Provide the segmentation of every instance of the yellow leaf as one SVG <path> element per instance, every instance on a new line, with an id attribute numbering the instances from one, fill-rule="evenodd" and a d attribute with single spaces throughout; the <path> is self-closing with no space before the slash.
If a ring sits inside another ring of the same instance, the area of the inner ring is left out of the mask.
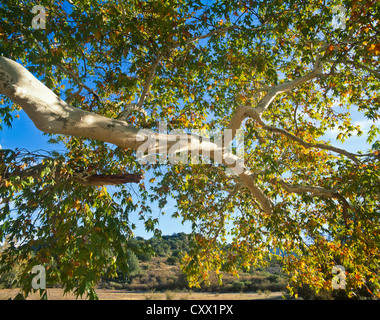
<path id="1" fill-rule="evenodd" d="M 81 208 L 80 203 L 77 199 L 74 203 L 74 209 L 79 210 Z"/>

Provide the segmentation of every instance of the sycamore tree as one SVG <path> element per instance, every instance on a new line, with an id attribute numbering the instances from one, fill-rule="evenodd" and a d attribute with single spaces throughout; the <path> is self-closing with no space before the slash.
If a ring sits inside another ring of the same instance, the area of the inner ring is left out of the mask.
<path id="1" fill-rule="evenodd" d="M 1 127 L 10 126 L 21 109 L 60 151 L 0 150 L 0 241 L 8 240 L 0 261 L 3 270 L 10 270 L 14 263 L 25 262 L 21 277 L 24 293 L 31 293 L 32 269 L 36 264 L 45 266 L 47 285 L 60 282 L 66 290 L 96 298 L 94 287 L 101 277 L 112 276 L 118 270 L 128 271 L 128 254 L 144 249 L 131 244 L 134 226 L 129 219 L 135 214 L 145 221 L 146 229 L 159 235 L 158 219 L 151 214 L 154 207 L 163 208 L 169 198 L 176 201 L 174 216 L 192 222 L 191 249 L 182 259 L 182 266 L 191 287 L 207 282 L 210 273 L 233 272 L 265 263 L 267 255 L 277 255 L 289 277 L 291 293 L 297 294 L 298 287 L 306 285 L 316 292 L 337 292 L 349 298 L 380 297 L 379 270 L 380 264 L 379 165 L 380 5 L 378 1 L 224 0 L 207 1 L 197 0 L 125 0 L 39 1 L 37 9 L 31 1 L 4 0 L 0 5 L 0 105 Z M 243 132 L 245 153 L 238 155 L 228 144 Z M 350 136 L 364 136 L 361 150 L 350 150 Z M 364 131 L 357 120 L 358 115 L 369 124 Z M 217 131 L 226 134 L 219 136 L 208 133 Z"/>

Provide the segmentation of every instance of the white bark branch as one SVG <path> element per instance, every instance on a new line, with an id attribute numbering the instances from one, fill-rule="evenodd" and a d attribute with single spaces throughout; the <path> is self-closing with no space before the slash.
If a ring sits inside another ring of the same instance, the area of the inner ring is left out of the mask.
<path id="1" fill-rule="evenodd" d="M 321 196 L 330 198 L 335 197 L 336 197 L 337 191 L 337 187 L 336 189 L 332 189 L 330 190 L 322 187 L 316 186 L 309 186 L 293 185 L 289 184 L 282 179 L 278 178 L 274 178 L 269 180 L 272 184 L 277 183 L 279 183 L 287 192 L 292 193 L 299 193 L 297 194 L 306 193 L 311 193 L 315 196 Z"/>
<path id="2" fill-rule="evenodd" d="M 240 128 L 242 123 L 247 117 L 251 117 L 261 125 L 263 129 L 272 132 L 277 132 L 285 136 L 307 148 L 317 148 L 332 151 L 346 156 L 356 163 L 360 163 L 357 157 L 362 156 L 347 151 L 343 149 L 321 143 L 309 143 L 284 129 L 283 129 L 268 125 L 261 119 L 261 115 L 278 94 L 287 92 L 304 83 L 321 75 L 322 75 L 322 67 L 319 56 L 318 56 L 315 63 L 314 70 L 304 76 L 289 82 L 284 83 L 271 88 L 268 92 L 255 108 L 249 105 L 237 107 L 230 121 L 228 128 L 232 129 L 234 134 Z"/>
<path id="3" fill-rule="evenodd" d="M 233 134 L 233 138 L 237 131 L 241 126 L 243 121 L 249 116 L 256 115 L 261 119 L 261 114 L 265 111 L 276 96 L 282 93 L 288 92 L 293 89 L 305 83 L 310 80 L 322 75 L 323 72 L 319 54 L 318 54 L 312 71 L 305 75 L 292 81 L 283 83 L 275 86 L 266 88 L 268 91 L 266 95 L 261 99 L 256 107 L 246 106 L 237 106 L 229 123 L 228 128 L 232 130 Z M 262 91 L 267 91 L 263 89 Z"/>
<path id="4" fill-rule="evenodd" d="M 311 148 L 315 148 L 327 150 L 344 155 L 356 163 L 359 163 L 359 160 L 356 158 L 361 155 L 359 155 L 352 153 L 340 148 L 321 143 L 310 143 L 305 141 L 299 137 L 287 131 L 287 130 L 268 125 L 266 125 L 259 115 L 258 115 L 254 109 L 248 106 L 246 109 L 246 115 L 248 115 L 257 121 L 262 127 L 264 129 L 270 132 L 276 132 L 281 134 L 285 136 L 298 143 L 307 149 Z"/>
<path id="5" fill-rule="evenodd" d="M 242 162 L 238 157 L 228 152 L 219 144 L 195 135 L 183 134 L 166 134 L 150 132 L 148 136 L 137 128 L 128 125 L 123 121 L 106 117 L 70 106 L 31 74 L 28 70 L 13 60 L 0 56 L 0 93 L 6 96 L 14 102 L 20 105 L 39 130 L 48 133 L 84 137 L 106 142 L 122 147 L 137 150 L 144 144 L 149 144 L 149 150 L 156 153 L 165 152 L 170 155 L 183 151 L 191 151 L 196 150 L 198 154 L 204 154 L 217 161 L 222 163 L 235 170 L 248 189 L 261 205 L 262 209 L 268 213 L 272 212 L 272 203 L 255 183 L 255 176 L 244 170 Z"/>
<path id="6" fill-rule="evenodd" d="M 314 197 L 320 197 L 331 198 L 336 199 L 342 203 L 343 209 L 342 213 L 345 223 L 347 227 L 348 221 L 347 209 L 354 209 L 349 203 L 342 195 L 337 192 L 339 186 L 336 186 L 332 189 L 327 189 L 322 187 L 316 186 L 309 186 L 293 185 L 289 184 L 280 178 L 273 178 L 268 181 L 273 184 L 278 183 L 289 193 L 298 193 L 296 194 L 310 193 Z"/>
<path id="7" fill-rule="evenodd" d="M 255 110 L 260 116 L 267 109 L 270 104 L 275 98 L 279 94 L 287 92 L 323 74 L 323 70 L 322 65 L 319 54 L 318 54 L 315 62 L 313 70 L 307 74 L 292 81 L 283 83 L 273 87 L 268 92 L 255 108 Z"/>
<path id="8" fill-rule="evenodd" d="M 143 91 L 137 104 L 141 109 L 147 96 L 149 92 L 151 84 L 153 80 L 158 66 L 161 60 L 163 59 L 167 52 L 166 51 L 162 53 L 161 53 L 157 59 L 155 61 L 152 66 L 148 76 L 145 82 L 145 84 L 143 90 Z"/>
<path id="9" fill-rule="evenodd" d="M 352 65 L 357 68 L 363 69 L 367 71 L 372 74 L 379 79 L 380 79 L 380 72 L 369 67 L 361 63 L 345 59 L 331 60 L 329 59 L 324 61 L 331 63 L 335 63 L 339 64 L 340 63 L 344 64 L 348 64 Z"/>

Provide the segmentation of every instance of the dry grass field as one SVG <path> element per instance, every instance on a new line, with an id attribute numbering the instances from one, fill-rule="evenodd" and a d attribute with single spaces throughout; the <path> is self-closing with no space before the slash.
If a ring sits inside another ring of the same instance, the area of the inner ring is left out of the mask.
<path id="1" fill-rule="evenodd" d="M 213 293 L 182 291 L 148 292 L 133 292 L 122 290 L 98 289 L 96 291 L 100 300 L 244 300 L 267 299 L 282 299 L 283 293 L 279 292 L 263 293 Z M 71 294 L 67 295 L 63 295 L 63 290 L 58 288 L 48 289 L 48 300 L 76 300 L 75 296 Z M 19 289 L 0 289 L 0 300 L 7 300 L 15 297 L 19 293 Z M 39 300 L 39 294 L 32 294 L 27 300 Z"/>

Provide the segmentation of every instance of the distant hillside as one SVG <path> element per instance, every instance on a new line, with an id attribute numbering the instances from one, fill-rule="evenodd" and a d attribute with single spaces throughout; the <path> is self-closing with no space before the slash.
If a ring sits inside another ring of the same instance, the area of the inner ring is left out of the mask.
<path id="1" fill-rule="evenodd" d="M 168 263 L 173 264 L 179 261 L 180 256 L 181 252 L 187 252 L 189 249 L 189 243 L 187 234 L 183 233 L 176 233 L 172 235 L 165 235 L 160 238 L 156 238 L 154 237 L 148 240 L 141 237 L 137 237 L 134 241 L 138 244 L 143 244 L 151 246 L 151 248 L 154 254 L 159 257 L 165 257 L 170 258 Z M 142 254 L 137 254 L 138 259 L 141 261 L 146 261 L 152 258 L 153 254 L 140 253 Z"/>
<path id="2" fill-rule="evenodd" d="M 189 250 L 187 234 L 183 233 L 179 233 L 169 236 L 163 236 L 160 238 L 153 238 L 146 240 L 138 236 L 132 243 L 132 245 L 151 246 L 151 254 L 143 253 L 132 256 L 130 263 L 131 268 L 129 277 L 124 280 L 121 274 L 118 278 L 109 279 L 105 279 L 101 285 L 105 288 L 152 291 L 157 290 L 188 290 L 186 277 L 180 269 L 179 263 L 181 254 Z M 211 286 L 202 286 L 201 291 L 228 292 L 286 291 L 287 281 L 281 271 L 280 265 L 275 261 L 271 261 L 268 267 L 265 269 L 256 268 L 247 272 L 240 272 L 238 278 L 228 274 L 223 274 L 223 284 L 220 286 L 215 275 L 211 276 Z"/>

